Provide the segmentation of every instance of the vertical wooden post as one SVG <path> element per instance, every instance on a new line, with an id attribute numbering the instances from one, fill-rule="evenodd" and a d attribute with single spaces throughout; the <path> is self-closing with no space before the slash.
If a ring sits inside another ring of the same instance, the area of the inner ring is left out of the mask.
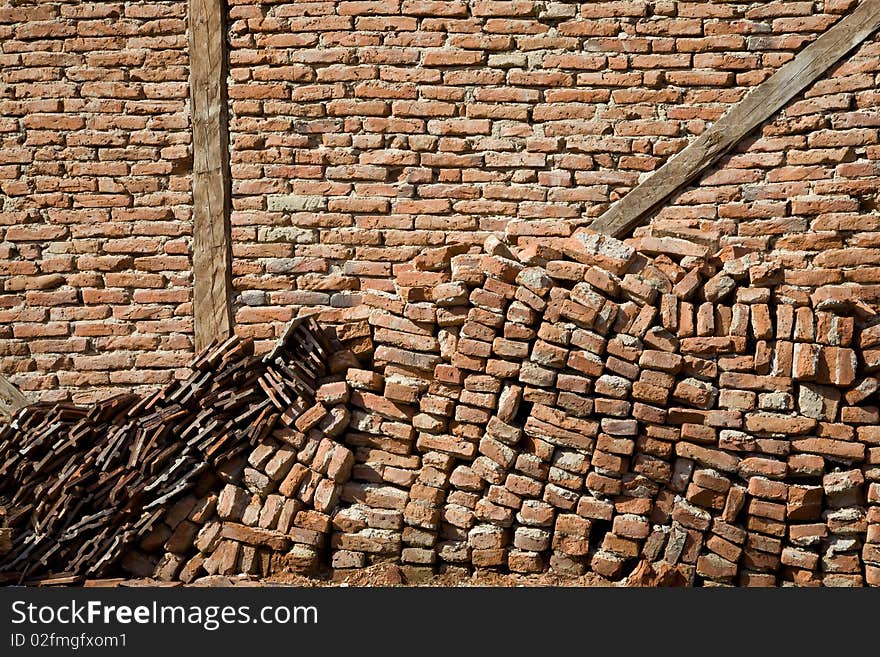
<path id="1" fill-rule="evenodd" d="M 190 68 L 190 93 L 193 131 L 193 267 L 195 347 L 199 351 L 213 341 L 227 338 L 232 332 L 232 294 L 230 228 L 230 189 L 226 82 L 227 68 L 226 63 L 225 4 L 224 0 L 189 0 L 188 37 Z"/>

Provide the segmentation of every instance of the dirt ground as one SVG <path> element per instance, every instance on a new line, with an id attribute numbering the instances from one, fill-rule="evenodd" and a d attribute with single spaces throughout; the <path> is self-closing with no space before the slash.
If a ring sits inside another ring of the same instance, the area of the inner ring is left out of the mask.
<path id="1" fill-rule="evenodd" d="M 592 572 L 576 577 L 547 572 L 538 574 L 503 573 L 490 570 L 478 570 L 472 573 L 463 568 L 450 568 L 442 573 L 433 573 L 430 569 L 414 567 L 386 562 L 359 569 L 326 571 L 310 575 L 281 570 L 266 578 L 242 575 L 232 576 L 213 575 L 202 577 L 189 584 L 162 581 L 150 578 L 114 578 L 85 580 L 69 575 L 52 576 L 41 580 L 21 581 L 0 577 L 0 585 L 21 584 L 40 587 L 57 586 L 80 586 L 88 588 L 117 587 L 177 587 L 182 586 L 205 587 L 488 587 L 678 587 L 695 585 L 686 567 L 660 562 L 650 563 L 641 559 L 622 581 L 614 582 Z"/>
<path id="2" fill-rule="evenodd" d="M 481 570 L 470 574 L 464 571 L 452 571 L 431 576 L 421 571 L 408 573 L 406 569 L 391 563 L 381 563 L 366 568 L 345 572 L 326 573 L 314 576 L 307 576 L 291 572 L 275 574 L 265 579 L 250 578 L 243 576 L 209 576 L 198 579 L 188 586 L 223 587 L 283 586 L 288 587 L 384 587 L 407 586 L 438 587 L 606 587 L 619 585 L 594 574 L 588 574 L 578 577 L 566 577 L 550 573 L 523 575 Z M 87 580 L 82 585 L 89 588 L 121 586 L 132 587 L 156 586 L 165 587 L 182 586 L 177 582 L 163 582 L 151 579 L 117 579 Z"/>

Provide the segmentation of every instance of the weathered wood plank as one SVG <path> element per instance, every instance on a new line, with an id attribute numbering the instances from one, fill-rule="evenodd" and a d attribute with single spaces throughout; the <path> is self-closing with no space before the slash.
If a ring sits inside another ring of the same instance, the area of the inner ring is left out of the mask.
<path id="1" fill-rule="evenodd" d="M 15 386 L 4 377 L 0 375 L 0 416 L 4 415 L 10 417 L 17 411 L 28 404 L 27 400 L 17 387 Z"/>
<path id="2" fill-rule="evenodd" d="M 590 224 L 590 229 L 617 237 L 624 237 L 650 213 L 676 191 L 699 175 L 762 123 L 773 115 L 850 51 L 880 27 L 880 0 L 863 0 L 854 10 L 805 48 L 791 61 L 754 89 L 705 132 Z"/>
<path id="3" fill-rule="evenodd" d="M 192 110 L 193 140 L 193 267 L 195 347 L 198 351 L 215 340 L 224 340 L 230 335 L 232 328 L 231 298 L 232 294 L 230 231 L 230 180 L 229 176 L 226 83 L 225 3 L 221 0 L 189 0 L 188 32 L 190 63 L 190 91 Z"/>

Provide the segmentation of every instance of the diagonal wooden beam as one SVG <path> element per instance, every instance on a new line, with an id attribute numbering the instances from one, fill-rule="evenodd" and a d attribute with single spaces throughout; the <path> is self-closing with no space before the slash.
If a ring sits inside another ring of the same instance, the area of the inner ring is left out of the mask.
<path id="1" fill-rule="evenodd" d="M 196 350 L 200 350 L 212 342 L 226 339 L 232 332 L 232 291 L 230 230 L 230 190 L 226 80 L 225 4 L 223 0 L 189 0 L 188 33 L 190 68 L 189 86 L 190 90 L 193 136 L 193 280 L 194 296 L 193 307 Z"/>
<path id="2" fill-rule="evenodd" d="M 16 386 L 15 386 L 0 374 L 0 416 L 4 415 L 11 417 L 21 408 L 28 405 L 28 401 Z"/>
<path id="3" fill-rule="evenodd" d="M 845 55 L 880 27 L 880 0 L 863 0 L 854 10 L 824 33 L 765 81 L 757 86 L 705 132 L 590 224 L 592 230 L 617 237 L 627 236 L 652 211 L 676 191 L 694 179 L 762 123 L 779 111 L 784 105 L 817 79 Z"/>

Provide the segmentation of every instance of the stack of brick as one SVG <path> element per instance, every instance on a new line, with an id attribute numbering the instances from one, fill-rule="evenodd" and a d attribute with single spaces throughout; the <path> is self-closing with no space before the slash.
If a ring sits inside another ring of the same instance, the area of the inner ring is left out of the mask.
<path id="1" fill-rule="evenodd" d="M 867 509 L 866 517 L 867 527 L 865 541 L 862 553 L 862 559 L 865 564 L 865 579 L 867 584 L 871 586 L 880 586 L 880 525 L 880 488 L 880 484 L 873 482 L 868 485 L 867 501 L 869 505 Z"/>
<path id="2" fill-rule="evenodd" d="M 218 473 L 225 484 L 219 493 L 200 498 L 190 495 L 171 508 L 163 519 L 163 523 L 141 542 L 141 549 L 148 552 L 160 545 L 165 552 L 155 569 L 155 576 L 160 579 L 189 582 L 204 573 L 225 575 L 241 573 L 267 575 L 273 567 L 290 567 L 303 572 L 315 572 L 323 559 L 331 524 L 331 517 L 341 498 L 343 484 L 348 480 L 354 461 L 354 454 L 337 440 L 349 424 L 348 400 L 349 390 L 344 381 L 321 385 L 317 391 L 317 403 L 299 416 L 291 426 L 276 429 L 271 437 L 256 447 L 247 458 Z M 275 554 L 280 563 L 271 564 L 271 559 Z"/>
<path id="3" fill-rule="evenodd" d="M 673 239 L 642 241 L 658 256 L 649 259 L 623 244 L 579 232 L 573 240 L 543 240 L 540 247 L 526 235 L 523 259 L 507 277 L 513 281 L 536 260 L 536 250 L 559 248 L 575 259 L 545 262 L 548 287 L 537 290 L 551 299 L 541 321 L 513 304 L 525 294 L 493 272 L 491 260 L 484 262 L 485 281 L 472 288 L 470 318 L 485 317 L 480 341 L 467 337 L 454 358 L 468 376 L 491 371 L 499 382 L 489 389 L 505 392 L 505 419 L 512 420 L 520 399 L 531 405 L 511 428 L 496 414 L 475 421 L 476 453 L 461 452 L 451 480 L 455 502 L 447 504 L 441 559 L 485 566 L 507 564 L 511 570 L 541 570 L 550 543 L 570 550 L 550 550 L 558 569 L 580 572 L 588 550 L 592 569 L 619 578 L 624 564 L 641 554 L 689 564 L 706 583 L 774 584 L 782 566 L 816 571 L 819 559 L 794 549 L 810 541 L 787 533 L 786 505 L 803 493 L 814 497 L 828 468 L 859 460 L 863 445 L 839 445 L 830 437 L 843 430 L 858 411 L 837 410 L 838 389 L 853 386 L 857 366 L 851 344 L 854 323 L 852 299 L 802 295 L 787 303 L 773 304 L 778 269 L 753 255 L 726 251 L 713 266 L 709 249 Z M 821 571 L 831 584 L 842 582 L 831 560 Z M 859 543 L 837 541 L 831 533 L 821 546 L 859 548 Z M 569 335 L 561 338 L 547 317 L 568 322 Z M 532 498 L 522 487 L 530 484 L 525 468 L 530 457 L 534 461 Z M 549 285 L 566 279 L 582 281 L 565 290 Z M 517 352 L 516 336 L 536 325 Z M 465 418 L 470 405 L 458 403 L 455 416 Z M 562 512 L 582 508 L 581 522 Z M 494 243 L 482 258 L 499 258 Z M 858 507 L 828 516 L 859 515 Z M 578 438 L 574 445 L 546 442 Z M 652 533 L 651 522 L 669 525 Z M 643 499 L 627 491 L 646 489 Z M 803 509 L 791 519 L 811 517 Z M 564 346 L 577 346 L 573 358 Z M 487 409 L 499 401 L 489 396 Z M 614 327 L 612 340 L 602 336 Z M 561 237 L 568 229 L 554 227 Z"/>
<path id="4" fill-rule="evenodd" d="M 876 582 L 876 461 L 877 318 L 869 306 L 841 287 L 804 288 L 785 284 L 781 262 L 744 247 L 723 247 L 711 233 L 694 242 L 649 227 L 625 243 L 560 221 L 512 223 L 506 242 L 491 236 L 482 247 L 452 246 L 426 251 L 398 272 L 395 294 L 377 290 L 363 297 L 369 312 L 333 327 L 342 344 L 328 359 L 313 401 L 290 409 L 277 428 L 242 459 L 221 469 L 172 507 L 124 563 L 139 573 L 146 563 L 158 577 L 191 580 L 204 572 L 263 574 L 279 566 L 311 571 L 325 564 L 342 571 L 387 559 L 402 563 L 411 574 L 449 568 L 494 568 L 517 572 L 598 573 L 612 580 L 624 579 L 641 560 L 676 568 L 690 584 L 852 586 Z"/>
<path id="5" fill-rule="evenodd" d="M 517 280 L 523 269 L 506 247 L 495 240 L 489 240 L 485 254 L 470 257 L 454 275 L 460 279 L 462 270 L 467 278 L 459 282 L 466 285 L 465 295 L 471 307 L 463 314 L 456 351 L 442 371 L 446 381 L 459 387 L 453 414 L 452 443 L 437 446 L 454 458 L 465 459 L 466 464 L 456 464 L 450 476 L 451 489 L 445 501 L 441 557 L 453 563 L 471 562 L 483 566 L 493 566 L 506 563 L 506 550 L 501 535 L 514 522 L 508 493 L 501 485 L 504 480 L 504 469 L 511 465 L 514 454 L 508 444 L 517 442 L 512 436 L 504 434 L 504 418 L 513 419 L 523 390 L 517 385 L 505 385 L 505 379 L 516 370 L 502 356 L 515 351 L 523 357 L 528 349 L 527 339 L 536 335 L 529 325 L 528 308 L 523 306 L 524 314 L 513 323 L 509 308 L 516 302 Z M 488 497 L 479 499 L 487 484 L 490 488 Z M 492 531 L 493 521 L 501 530 Z"/>
<path id="6" fill-rule="evenodd" d="M 281 424 L 248 454 L 218 470 L 211 482 L 215 491 L 198 498 L 199 489 L 173 506 L 138 547 L 146 555 L 133 551 L 128 554 L 128 571 L 139 576 L 153 575 L 159 579 L 189 582 L 204 574 L 247 574 L 264 576 L 281 567 L 314 574 L 327 559 L 333 515 L 342 500 L 355 463 L 354 453 L 340 441 L 352 422 L 351 400 L 354 392 L 347 379 L 357 370 L 349 366 L 372 350 L 362 338 L 370 336 L 366 326 L 348 325 L 333 328 L 339 349 L 330 355 L 314 393 L 313 404 L 292 406 L 281 418 Z M 292 339 L 290 328 L 267 359 L 274 360 L 278 351 Z"/>
<path id="7" fill-rule="evenodd" d="M 454 412 L 457 434 L 437 448 L 464 462 L 452 471 L 451 488 L 444 511 L 440 558 L 447 562 L 491 566 L 508 565 L 513 570 L 526 572 L 544 569 L 554 525 L 558 534 L 554 541 L 553 559 L 571 572 L 583 571 L 590 521 L 569 512 L 555 521 L 554 504 L 572 511 L 588 467 L 592 441 L 576 438 L 575 431 L 596 438 L 598 424 L 577 419 L 592 413 L 592 400 L 585 396 L 591 384 L 581 371 L 562 375 L 563 391 L 553 391 L 557 379 L 546 375 L 554 368 L 565 368 L 565 350 L 575 330 L 574 341 L 602 353 L 601 336 L 576 327 L 540 322 L 553 281 L 537 263 L 541 256 L 528 256 L 533 262 L 519 262 L 505 246 L 492 239 L 475 267 L 467 268 L 465 276 L 472 289 L 468 297 L 473 304 L 461 329 L 457 352 L 435 371 L 437 379 L 459 384 L 458 402 Z M 516 453 L 523 430 L 508 423 L 523 421 L 516 416 L 522 400 L 533 405 L 533 415 L 525 422 L 526 453 Z M 571 304 L 561 309 L 567 295 L 557 288 L 555 321 L 576 308 Z M 597 499 L 593 513 L 610 520 L 610 512 Z M 519 499 L 540 493 L 548 479 L 546 499 Z M 560 271 L 573 264 L 559 259 L 551 268 Z M 566 411 L 553 411 L 558 399 Z M 554 452 L 553 442 L 561 441 L 561 449 Z M 626 255 L 633 251 L 618 245 Z M 614 250 L 610 241 L 605 250 Z"/>
<path id="8" fill-rule="evenodd" d="M 347 444 L 355 446 L 355 465 L 350 482 L 343 489 L 343 500 L 352 505 L 334 518 L 332 566 L 339 569 L 361 567 L 376 560 L 403 555 L 404 561 L 431 564 L 434 560 L 423 552 L 425 542 L 429 552 L 433 544 L 432 513 L 422 511 L 421 500 L 409 499 L 423 487 L 416 482 L 422 475 L 423 457 L 415 452 L 416 433 L 414 418 L 418 412 L 418 399 L 428 391 L 434 366 L 439 362 L 440 343 L 435 334 L 436 312 L 426 296 L 426 288 L 414 286 L 401 274 L 399 291 L 376 290 L 362 296 L 369 311 L 368 321 L 373 352 L 373 369 L 349 369 L 347 379 L 352 389 L 352 420 L 345 438 Z"/>
<path id="9" fill-rule="evenodd" d="M 273 351 L 261 357 L 253 355 L 251 345 L 234 337 L 205 351 L 191 366 L 189 376 L 148 398 L 124 397 L 87 409 L 66 406 L 27 407 L 0 433 L 4 490 L 10 492 L 16 533 L 15 549 L 2 568 L 36 575 L 41 569 L 68 568 L 74 574 L 104 574 L 117 564 L 133 575 L 190 581 L 203 574 L 267 574 L 271 568 L 289 566 L 309 573 L 325 562 L 332 515 L 337 508 L 354 464 L 354 455 L 340 440 L 352 421 L 348 404 L 351 394 L 344 372 L 355 358 L 345 345 L 307 318 L 292 322 Z M 33 505 L 35 495 L 43 498 L 41 505 Z"/>
<path id="10" fill-rule="evenodd" d="M 462 244 L 427 250 L 414 259 L 411 266 L 401 267 L 397 277 L 398 293 L 408 301 L 403 313 L 413 319 L 419 319 L 436 327 L 436 344 L 431 345 L 436 364 L 428 371 L 420 369 L 417 374 L 420 393 L 415 402 L 417 411 L 412 420 L 416 441 L 413 449 L 421 456 L 421 467 L 410 491 L 410 498 L 405 511 L 404 547 L 400 558 L 414 578 L 418 573 L 431 572 L 437 562 L 437 547 L 441 521 L 441 512 L 454 460 L 452 456 L 438 447 L 449 433 L 455 431 L 459 419 L 450 413 L 459 392 L 459 385 L 441 365 L 456 352 L 467 303 L 466 288 L 460 281 L 452 283 L 453 271 L 457 279 L 463 277 L 468 266 L 467 246 Z"/>

